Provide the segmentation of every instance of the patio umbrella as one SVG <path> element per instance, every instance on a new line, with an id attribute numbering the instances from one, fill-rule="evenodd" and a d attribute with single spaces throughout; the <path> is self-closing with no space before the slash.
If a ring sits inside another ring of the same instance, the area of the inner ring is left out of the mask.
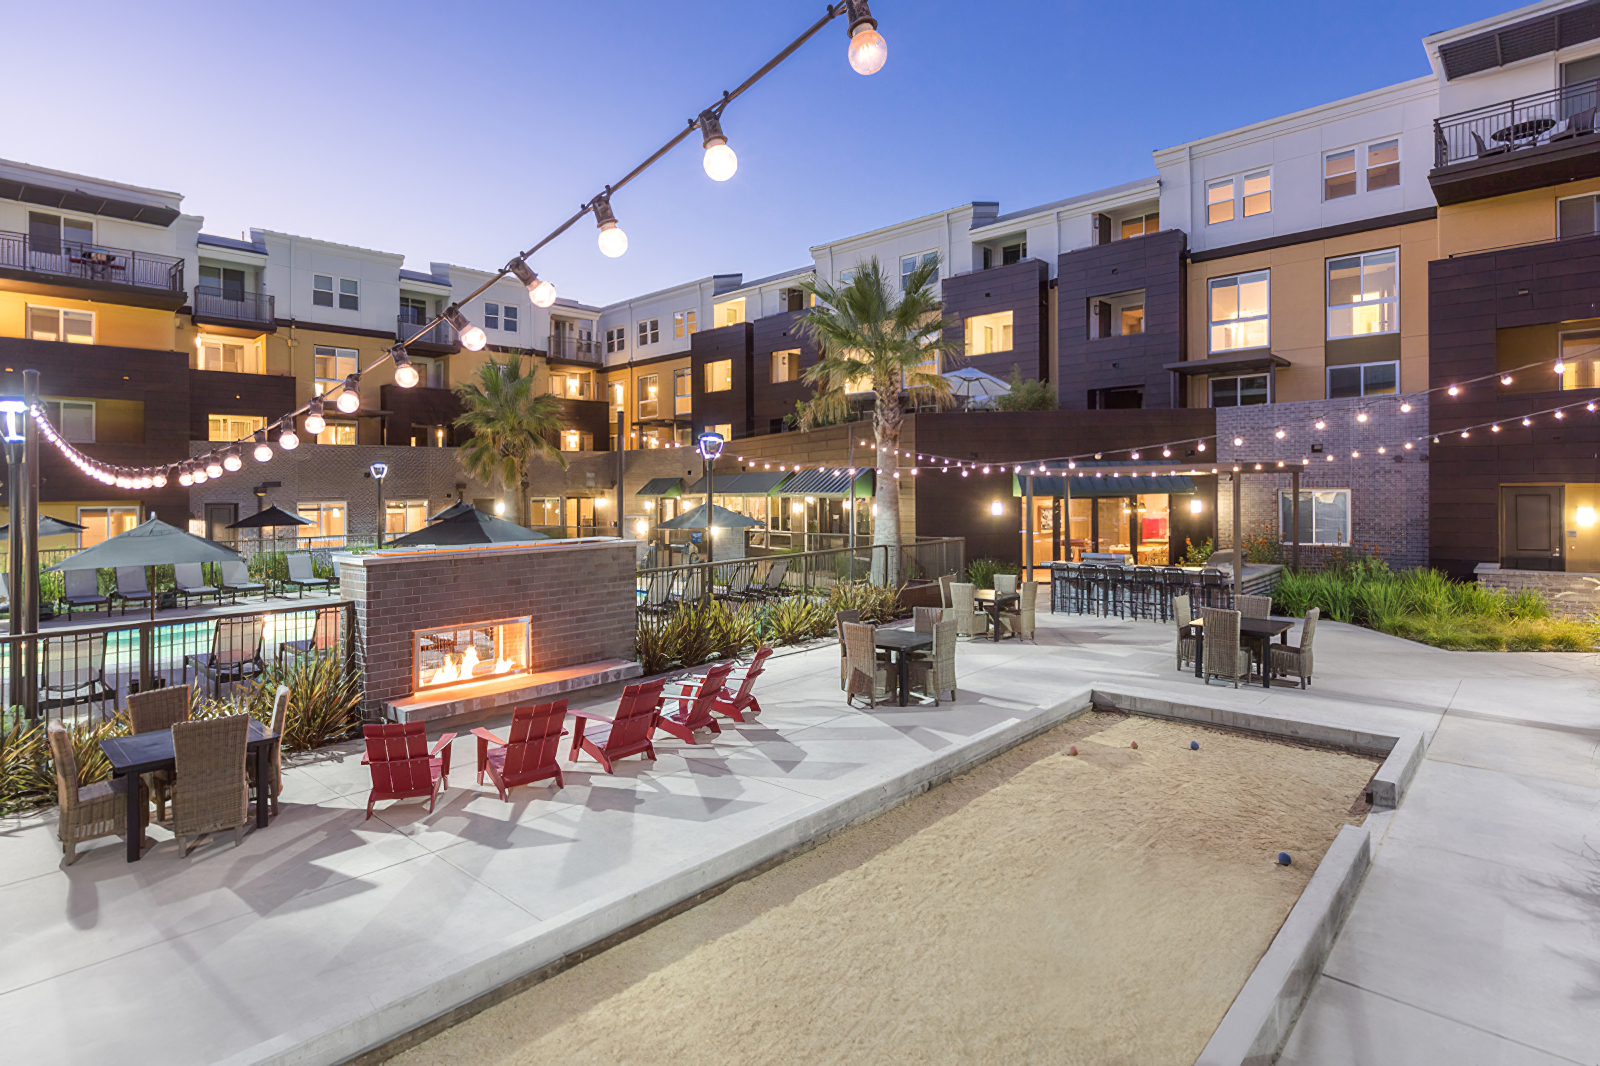
<path id="1" fill-rule="evenodd" d="M 77 552 L 51 567 L 44 572 L 125 567 L 151 568 L 158 565 L 242 561 L 238 553 L 212 541 L 188 533 L 152 517 L 136 527 L 91 547 Z M 155 617 L 156 601 L 151 593 L 151 619 Z"/>
<path id="2" fill-rule="evenodd" d="M 1009 385 L 1003 380 L 974 368 L 967 367 L 951 371 L 940 376 L 951 382 L 953 394 L 960 396 L 969 401 L 977 398 L 988 399 L 1010 393 Z"/>
<path id="3" fill-rule="evenodd" d="M 657 524 L 657 529 L 670 529 L 703 530 L 706 526 L 705 504 L 672 519 Z M 713 512 L 713 527 L 718 528 L 742 528 L 763 526 L 761 521 L 744 516 L 720 506 L 715 506 Z"/>
<path id="4" fill-rule="evenodd" d="M 522 543 L 552 539 L 546 535 L 495 517 L 467 505 L 465 510 L 452 517 L 434 522 L 422 529 L 398 537 L 388 543 L 387 547 L 430 546 L 447 546 L 496 543 Z"/>
<path id="5" fill-rule="evenodd" d="M 80 532 L 86 528 L 76 523 L 47 516 L 41 514 L 38 525 L 38 536 L 43 537 L 70 535 Z M 0 539 L 9 535 L 9 525 L 0 525 Z"/>
<path id="6" fill-rule="evenodd" d="M 458 501 L 427 519 L 429 524 L 455 518 L 475 510 L 472 505 L 458 499 Z"/>
<path id="7" fill-rule="evenodd" d="M 273 505 L 230 524 L 227 529 L 258 529 L 258 554 L 261 550 L 263 535 L 260 531 L 267 528 L 293 527 L 314 524 L 309 520 Z"/>

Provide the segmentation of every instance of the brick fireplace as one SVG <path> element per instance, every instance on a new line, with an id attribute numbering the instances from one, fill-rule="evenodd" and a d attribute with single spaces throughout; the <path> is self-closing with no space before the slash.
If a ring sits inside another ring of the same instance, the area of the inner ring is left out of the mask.
<path id="1" fill-rule="evenodd" d="M 355 602 L 356 653 L 365 681 L 364 713 L 368 720 L 427 720 L 482 713 L 576 689 L 637 676 L 641 670 L 633 658 L 636 609 L 635 542 L 597 539 L 480 547 L 381 551 L 363 555 L 335 555 L 343 593 Z"/>

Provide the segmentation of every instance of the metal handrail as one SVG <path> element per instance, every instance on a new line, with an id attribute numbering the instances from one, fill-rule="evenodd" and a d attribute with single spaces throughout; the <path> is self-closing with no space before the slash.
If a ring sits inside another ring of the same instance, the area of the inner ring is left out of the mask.
<path id="1" fill-rule="evenodd" d="M 583 362 L 602 363 L 601 345 L 593 340 L 585 340 L 557 335 L 552 335 L 547 338 L 547 358 Z"/>
<path id="2" fill-rule="evenodd" d="M 450 324 L 442 321 L 434 324 L 424 332 L 418 333 L 419 328 L 429 321 L 422 313 L 413 311 L 401 311 L 397 317 L 396 338 L 414 343 L 424 343 L 455 347 L 458 343 L 456 332 Z"/>
<path id="3" fill-rule="evenodd" d="M 184 260 L 178 258 L 59 239 L 37 242 L 28 234 L 0 231 L 0 269 L 15 269 L 98 282 L 107 282 L 182 293 Z"/>
<path id="4" fill-rule="evenodd" d="M 1547 143 L 1549 135 L 1560 123 L 1600 105 L 1600 79 L 1594 79 L 1441 117 L 1434 121 L 1436 168 L 1468 160 L 1493 157 Z M 1587 134 L 1593 130 L 1592 117 L 1585 130 L 1578 131 Z"/>
<path id="5" fill-rule="evenodd" d="M 236 295 L 230 295 L 223 289 L 197 284 L 194 295 L 193 308 L 194 315 L 229 319 L 246 322 L 270 324 L 275 321 L 275 298 L 272 294 L 243 292 Z"/>

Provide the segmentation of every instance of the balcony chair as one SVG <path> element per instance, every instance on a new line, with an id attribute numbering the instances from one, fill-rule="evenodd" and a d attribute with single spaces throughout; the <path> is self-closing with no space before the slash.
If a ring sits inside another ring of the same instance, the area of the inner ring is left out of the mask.
<path id="1" fill-rule="evenodd" d="M 425 724 L 421 722 L 369 725 L 363 727 L 366 750 L 361 763 L 370 767 L 372 786 L 368 801 L 366 818 L 370 819 L 376 801 L 426 797 L 429 801 L 429 813 L 434 811 L 438 792 L 448 787 L 450 744 L 456 738 L 454 733 L 443 734 L 430 750 L 427 741 Z"/>
<path id="2" fill-rule="evenodd" d="M 569 732 L 563 728 L 567 712 L 567 699 L 538 705 L 517 707 L 514 711 L 508 739 L 503 739 L 484 728 L 474 728 L 471 733 L 477 737 L 477 781 L 482 785 L 486 772 L 502 800 L 507 802 L 510 788 L 554 778 L 556 790 L 565 787 L 559 761 L 560 738 Z"/>
<path id="3" fill-rule="evenodd" d="M 199 836 L 232 830 L 235 846 L 242 844 L 244 828 L 249 820 L 249 784 L 245 767 L 248 745 L 249 714 L 238 714 L 222 718 L 178 723 L 171 727 L 175 762 L 174 781 L 171 791 L 172 829 L 182 857 L 187 857 Z"/>
<path id="4" fill-rule="evenodd" d="M 642 753 L 653 762 L 656 757 L 650 738 L 661 703 L 665 680 L 657 680 L 626 687 L 615 715 L 610 717 L 587 711 L 574 713 L 575 725 L 570 760 L 576 761 L 581 749 L 587 751 L 601 763 L 604 773 L 614 773 L 615 760 Z M 601 724 L 589 725 L 591 719 Z"/>
<path id="5" fill-rule="evenodd" d="M 148 823 L 148 810 L 144 784 L 140 779 L 125 776 L 86 785 L 79 785 L 79 771 L 71 735 L 58 719 L 53 719 L 48 722 L 47 737 L 57 787 L 58 807 L 58 836 L 63 848 L 65 865 L 70 865 L 77 860 L 76 846 L 91 839 L 112 835 L 126 836 L 126 790 L 130 785 L 141 789 L 141 842 L 144 828 Z"/>
<path id="6" fill-rule="evenodd" d="M 69 621 L 74 610 L 86 609 L 93 610 L 103 605 L 110 614 L 110 598 L 100 593 L 98 587 L 98 571 L 91 569 L 84 570 L 68 570 L 63 573 L 64 585 L 64 594 L 59 602 Z"/>
<path id="7" fill-rule="evenodd" d="M 1509 144 L 1497 145 L 1493 148 L 1486 146 L 1480 135 L 1475 130 L 1468 130 L 1469 134 L 1474 142 L 1476 158 L 1483 159 L 1492 157 L 1511 152 L 1513 147 Z"/>
<path id="8" fill-rule="evenodd" d="M 662 708 L 656 718 L 654 727 L 691 744 L 697 743 L 694 733 L 706 729 L 720 735 L 721 729 L 712 716 L 714 704 L 723 691 L 726 680 L 733 667 L 732 662 L 715 665 L 701 678 L 682 684 L 679 694 L 662 694 Z M 674 701 L 678 706 L 673 710 L 667 710 L 667 701 Z"/>

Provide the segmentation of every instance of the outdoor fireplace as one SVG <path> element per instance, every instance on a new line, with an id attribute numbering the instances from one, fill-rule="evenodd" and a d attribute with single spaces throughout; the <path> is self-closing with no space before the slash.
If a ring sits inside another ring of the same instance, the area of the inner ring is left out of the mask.
<path id="1" fill-rule="evenodd" d="M 424 693 L 451 686 L 491 680 L 529 673 L 531 658 L 531 618 L 524 617 L 478 622 L 414 631 L 413 693 Z"/>

